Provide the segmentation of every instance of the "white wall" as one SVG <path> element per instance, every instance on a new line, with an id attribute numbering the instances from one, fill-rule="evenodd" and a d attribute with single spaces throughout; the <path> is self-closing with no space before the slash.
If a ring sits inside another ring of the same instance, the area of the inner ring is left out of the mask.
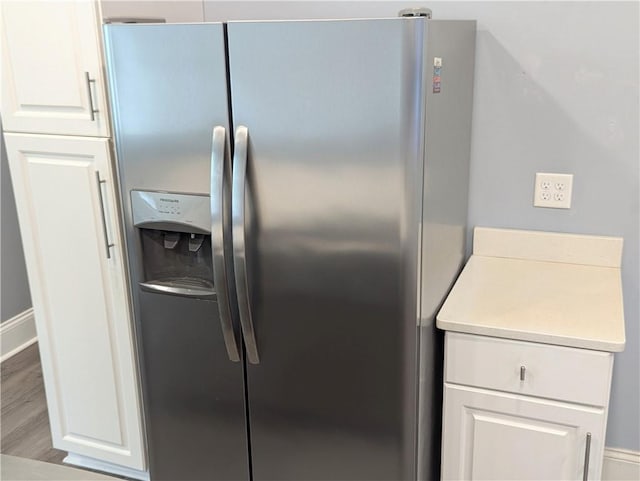
<path id="1" fill-rule="evenodd" d="M 127 17 L 163 19 L 168 23 L 195 22 L 202 22 L 204 19 L 204 5 L 203 0 L 103 0 L 100 2 L 101 10 L 101 15 L 104 20 L 115 17 Z"/>
<path id="2" fill-rule="evenodd" d="M 639 263 L 640 255 L 639 212 L 638 79 L 639 46 L 638 3 L 592 2 L 276 2 L 221 2 L 205 0 L 205 21 L 217 21 L 251 19 L 319 18 L 391 16 L 405 6 L 425 5 L 432 8 L 435 18 L 478 19 L 477 46 L 469 224 L 622 236 L 625 240 L 623 271 L 627 343 L 626 351 L 616 357 L 607 440 L 609 446 L 640 450 L 640 360 Z M 532 208 L 534 173 L 544 171 L 574 173 L 573 209 L 567 211 Z"/>

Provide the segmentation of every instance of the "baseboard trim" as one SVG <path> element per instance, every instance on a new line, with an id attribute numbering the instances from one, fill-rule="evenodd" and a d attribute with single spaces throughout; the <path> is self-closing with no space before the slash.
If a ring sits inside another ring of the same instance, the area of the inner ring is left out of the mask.
<path id="1" fill-rule="evenodd" d="M 36 342 L 37 338 L 33 310 L 34 309 L 30 308 L 0 324 L 0 362 L 3 362 L 24 349 Z"/>
<path id="2" fill-rule="evenodd" d="M 150 479 L 148 472 L 122 466 L 113 463 L 107 462 L 69 452 L 63 461 L 65 464 L 69 464 L 77 467 L 84 468 L 101 472 L 125 477 L 135 479 L 142 481 L 149 481 Z"/>
<path id="3" fill-rule="evenodd" d="M 614 448 L 605 448 L 604 453 L 602 481 L 635 481 L 640 480 L 640 452 Z"/>

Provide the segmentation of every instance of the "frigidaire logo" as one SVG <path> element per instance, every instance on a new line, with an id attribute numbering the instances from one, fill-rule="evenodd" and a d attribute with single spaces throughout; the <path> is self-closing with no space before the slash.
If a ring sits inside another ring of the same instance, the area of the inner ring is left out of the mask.
<path id="1" fill-rule="evenodd" d="M 180 201 L 176 199 L 172 199 L 160 198 L 161 201 L 177 203 Z"/>

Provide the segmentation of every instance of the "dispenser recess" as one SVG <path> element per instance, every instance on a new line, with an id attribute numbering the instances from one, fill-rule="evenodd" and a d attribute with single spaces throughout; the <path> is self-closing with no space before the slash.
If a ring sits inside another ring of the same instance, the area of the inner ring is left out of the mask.
<path id="1" fill-rule="evenodd" d="M 216 299 L 216 294 L 213 278 L 213 270 L 210 231 L 208 224 L 210 220 L 208 196 L 142 191 L 131 191 L 134 225 L 139 232 L 142 254 L 143 281 L 139 282 L 139 286 L 143 290 L 160 294 L 209 299 Z"/>

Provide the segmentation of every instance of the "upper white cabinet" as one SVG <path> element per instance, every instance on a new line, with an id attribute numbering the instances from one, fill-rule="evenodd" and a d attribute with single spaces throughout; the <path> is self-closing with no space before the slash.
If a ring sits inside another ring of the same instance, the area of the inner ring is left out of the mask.
<path id="1" fill-rule="evenodd" d="M 108 139 L 20 134 L 5 134 L 8 157 L 15 194 L 33 303 L 54 447 L 93 458 L 140 470 L 145 468 L 140 402 L 137 383 L 133 336 L 126 293 L 123 252 L 117 214 L 114 180 L 110 164 Z"/>
<path id="2" fill-rule="evenodd" d="M 109 122 L 105 82 L 102 69 L 99 13 L 95 2 L 84 0 L 69 0 L 62 2 L 25 1 L 10 0 L 1 2 L 2 68 L 2 111 L 3 127 L 5 131 L 109 137 Z"/>

